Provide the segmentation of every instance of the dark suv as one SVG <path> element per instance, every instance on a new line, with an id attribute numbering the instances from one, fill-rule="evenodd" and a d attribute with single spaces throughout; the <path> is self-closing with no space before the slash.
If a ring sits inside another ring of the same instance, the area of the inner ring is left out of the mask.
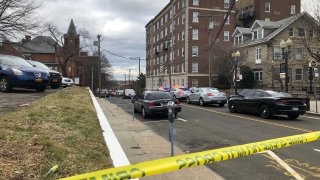
<path id="1" fill-rule="evenodd" d="M 5 55 L 0 54 L 0 90 L 3 92 L 8 92 L 12 90 L 12 88 L 17 87 L 22 88 L 35 89 L 40 92 L 45 91 L 49 83 L 50 76 L 48 71 L 38 68 L 34 67 L 24 59 L 20 57 Z"/>

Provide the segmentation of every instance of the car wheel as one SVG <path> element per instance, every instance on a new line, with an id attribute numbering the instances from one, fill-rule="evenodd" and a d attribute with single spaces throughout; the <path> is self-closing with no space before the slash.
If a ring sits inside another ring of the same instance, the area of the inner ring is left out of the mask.
<path id="1" fill-rule="evenodd" d="M 289 119 L 295 119 L 299 117 L 299 114 L 295 114 L 297 115 L 287 115 Z"/>
<path id="2" fill-rule="evenodd" d="M 9 82 L 7 77 L 6 76 L 2 76 L 1 78 L 0 76 L 0 90 L 3 92 L 8 92 L 12 90 L 12 87 Z"/>
<path id="3" fill-rule="evenodd" d="M 57 89 L 61 86 L 58 85 L 50 85 L 51 89 Z"/>
<path id="4" fill-rule="evenodd" d="M 37 90 L 36 91 L 40 92 L 44 92 L 46 88 L 47 87 L 39 87 L 35 89 Z"/>
<path id="5" fill-rule="evenodd" d="M 269 106 L 265 105 L 262 105 L 260 108 L 260 116 L 265 119 L 272 117 L 271 116 L 271 114 Z"/>
<path id="6" fill-rule="evenodd" d="M 144 106 L 142 109 L 142 114 L 143 118 L 147 118 L 148 116 L 146 112 Z"/>
<path id="7" fill-rule="evenodd" d="M 220 103 L 219 105 L 220 107 L 224 107 L 224 103 Z"/>
<path id="8" fill-rule="evenodd" d="M 187 102 L 187 104 L 191 104 L 190 98 L 188 96 L 186 100 Z"/>
<path id="9" fill-rule="evenodd" d="M 233 102 L 229 102 L 228 108 L 229 106 L 229 112 L 234 113 L 238 112 L 237 111 L 235 106 Z"/>
<path id="10" fill-rule="evenodd" d="M 200 106 L 205 106 L 205 103 L 203 99 L 201 98 L 200 97 L 199 102 Z"/>

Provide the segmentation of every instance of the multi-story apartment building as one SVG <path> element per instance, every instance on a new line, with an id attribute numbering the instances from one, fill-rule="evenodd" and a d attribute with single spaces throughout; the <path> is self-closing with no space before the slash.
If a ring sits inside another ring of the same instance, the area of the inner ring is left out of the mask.
<path id="1" fill-rule="evenodd" d="M 241 68 L 245 66 L 250 68 L 254 76 L 254 87 L 259 88 L 270 88 L 279 90 L 283 90 L 285 85 L 284 75 L 281 78 L 281 74 L 284 74 L 285 63 L 280 45 L 281 40 L 287 41 L 290 37 L 292 41 L 291 51 L 288 62 L 289 91 L 293 90 L 309 90 L 310 81 L 308 77 L 309 63 L 311 61 L 317 61 L 311 54 L 316 54 L 319 58 L 320 52 L 319 41 L 315 37 L 319 36 L 318 32 L 319 26 L 315 20 L 308 13 L 304 12 L 279 21 L 274 21 L 256 20 L 251 28 L 237 27 L 233 35 L 235 40 L 234 42 L 235 48 L 240 50 L 241 54 L 239 60 Z M 317 83 L 319 83 L 319 79 L 316 77 Z"/>
<path id="2" fill-rule="evenodd" d="M 234 30 L 235 26 L 235 11 L 232 10 L 229 17 L 225 18 L 233 1 L 231 0 L 171 0 L 146 26 L 146 78 L 146 89 L 156 89 L 162 86 L 168 87 L 181 86 L 187 87 L 196 86 L 214 86 L 214 82 L 217 80 L 218 70 L 217 61 L 221 60 L 220 55 L 224 53 L 220 53 L 218 49 L 225 50 L 232 46 L 231 34 Z M 215 38 L 216 40 L 214 44 L 212 43 Z M 226 21 L 223 27 L 224 19 Z M 209 74 L 211 74 L 211 78 L 209 78 Z M 211 83 L 209 83 L 209 79 L 211 79 Z"/>
<path id="3" fill-rule="evenodd" d="M 236 2 L 237 20 L 238 18 L 237 26 L 247 27 L 247 28 L 251 27 L 255 20 L 265 20 L 278 21 L 300 13 L 301 9 L 301 0 L 239 0 Z"/>

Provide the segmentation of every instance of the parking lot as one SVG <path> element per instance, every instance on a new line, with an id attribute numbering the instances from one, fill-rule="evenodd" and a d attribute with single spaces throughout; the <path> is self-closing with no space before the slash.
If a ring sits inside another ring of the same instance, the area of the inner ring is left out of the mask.
<path id="1" fill-rule="evenodd" d="M 34 101 L 50 94 L 58 91 L 62 89 L 61 88 L 59 89 L 47 89 L 46 91 L 42 92 L 38 92 L 34 90 L 22 89 L 15 89 L 11 92 L 7 93 L 4 93 L 0 92 L 0 112 L 3 111 L 13 108 L 21 106 L 26 106 Z"/>

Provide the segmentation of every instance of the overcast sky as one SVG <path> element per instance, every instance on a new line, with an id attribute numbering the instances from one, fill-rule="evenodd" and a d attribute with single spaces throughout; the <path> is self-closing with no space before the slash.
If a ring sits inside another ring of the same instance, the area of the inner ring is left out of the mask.
<path id="1" fill-rule="evenodd" d="M 76 0 L 47 0 L 41 13 L 45 19 L 47 21 L 57 26 L 59 31 L 66 32 L 72 18 L 73 19 L 77 29 L 84 28 L 89 31 L 93 41 L 99 33 L 102 35 L 102 41 L 101 48 L 126 57 L 140 57 L 145 58 L 146 55 L 145 50 L 145 26 L 170 0 Z M 116 79 L 124 79 L 124 75 L 129 73 L 128 69 L 132 69 L 132 75 L 133 73 L 135 78 L 138 74 L 138 62 L 117 57 L 105 52 L 102 52 L 109 58 L 114 70 L 114 75 Z M 145 74 L 145 61 L 141 61 L 141 71 Z M 318 0 L 308 0 L 317 2 Z M 307 0 L 302 0 L 302 2 L 307 1 Z"/>

